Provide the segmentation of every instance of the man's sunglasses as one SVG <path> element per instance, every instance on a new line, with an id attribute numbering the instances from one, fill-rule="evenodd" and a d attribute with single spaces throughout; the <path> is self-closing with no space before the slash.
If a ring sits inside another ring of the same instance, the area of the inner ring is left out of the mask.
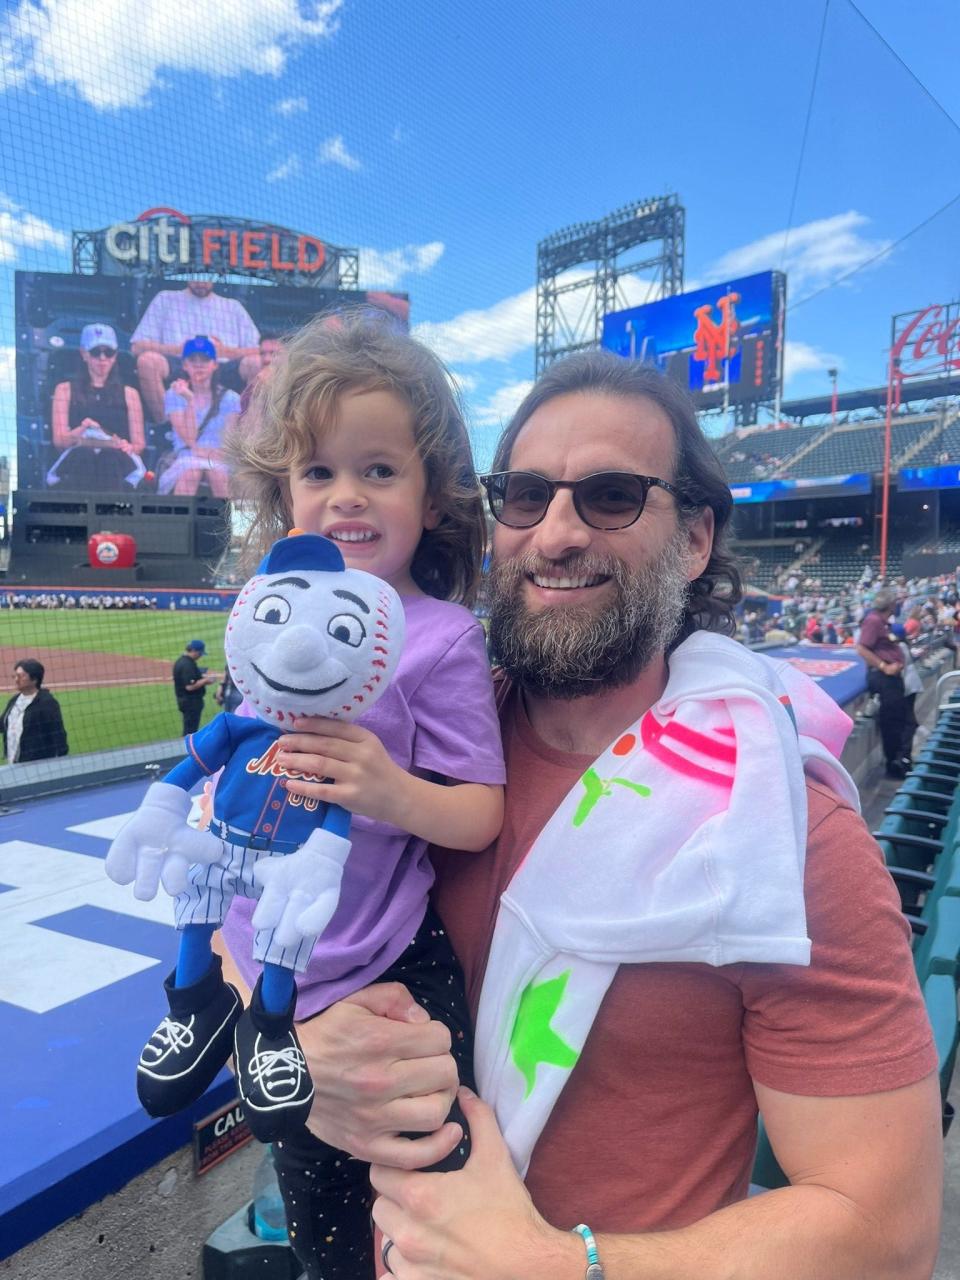
<path id="1" fill-rule="evenodd" d="M 571 489 L 575 511 L 584 523 L 597 530 L 612 531 L 628 527 L 640 519 L 650 488 L 660 487 L 679 499 L 679 490 L 673 485 L 657 477 L 612 471 L 595 473 L 574 481 L 553 481 L 535 473 L 516 471 L 495 473 L 479 477 L 486 490 L 489 508 L 496 521 L 511 528 L 530 528 L 543 520 L 551 502 L 559 489 Z"/>
<path id="2" fill-rule="evenodd" d="M 89 351 L 89 355 L 93 358 L 100 358 L 102 359 L 115 357 L 117 353 L 116 349 L 101 346 L 93 348 Z"/>

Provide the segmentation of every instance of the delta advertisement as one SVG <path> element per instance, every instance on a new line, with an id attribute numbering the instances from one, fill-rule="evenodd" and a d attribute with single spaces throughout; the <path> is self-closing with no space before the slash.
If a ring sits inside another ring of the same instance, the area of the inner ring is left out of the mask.
<path id="1" fill-rule="evenodd" d="M 773 400 L 782 377 L 782 328 L 787 278 L 780 272 L 763 272 L 604 316 L 601 346 L 622 356 L 653 364 L 691 392 L 699 410 L 716 409 L 746 402 Z"/>

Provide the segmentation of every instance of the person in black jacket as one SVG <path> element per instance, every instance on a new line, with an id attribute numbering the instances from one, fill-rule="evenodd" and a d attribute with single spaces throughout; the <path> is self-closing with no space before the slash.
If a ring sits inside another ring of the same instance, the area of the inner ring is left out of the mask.
<path id="1" fill-rule="evenodd" d="M 177 705 L 181 713 L 184 736 L 195 733 L 199 727 L 207 685 L 218 683 L 219 676 L 207 673 L 207 669 L 198 666 L 197 661 L 205 652 L 205 643 L 200 639 L 188 641 L 185 651 L 173 664 L 173 680 Z"/>
<path id="2" fill-rule="evenodd" d="M 45 670 L 44 665 L 35 659 L 26 658 L 18 661 L 14 669 L 14 682 L 17 692 L 8 702 L 0 718 L 0 728 L 4 741 L 4 760 L 10 764 L 68 755 L 68 742 L 59 704 L 50 692 L 42 687 Z"/>

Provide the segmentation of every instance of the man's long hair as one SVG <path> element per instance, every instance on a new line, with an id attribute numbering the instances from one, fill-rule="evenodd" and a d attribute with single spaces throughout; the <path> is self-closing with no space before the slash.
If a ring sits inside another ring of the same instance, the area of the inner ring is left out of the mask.
<path id="1" fill-rule="evenodd" d="M 733 635 L 736 629 L 735 608 L 742 598 L 742 584 L 738 561 L 728 547 L 729 526 L 733 510 L 732 495 L 723 469 L 699 426 L 691 399 L 678 385 L 652 367 L 601 350 L 574 354 L 551 365 L 525 397 L 499 441 L 492 470 L 508 471 L 512 449 L 522 428 L 535 411 L 555 397 L 584 391 L 625 398 L 645 398 L 663 410 L 673 426 L 676 450 L 673 484 L 679 489 L 678 512 L 681 524 L 692 523 L 708 506 L 714 515 L 714 532 L 711 556 L 702 574 L 690 584 L 682 625 L 675 644 L 698 629 Z"/>

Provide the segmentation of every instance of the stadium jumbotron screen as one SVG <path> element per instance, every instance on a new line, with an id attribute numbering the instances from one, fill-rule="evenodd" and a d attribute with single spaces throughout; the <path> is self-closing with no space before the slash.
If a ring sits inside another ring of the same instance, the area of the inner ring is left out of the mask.
<path id="1" fill-rule="evenodd" d="M 785 299 L 785 277 L 779 272 L 764 272 L 605 315 L 603 323 L 602 346 L 622 356 L 654 364 L 693 394 L 698 410 L 715 409 L 725 405 L 773 399 L 782 373 L 781 317 Z"/>
<path id="2" fill-rule="evenodd" d="M 183 280 L 142 273 L 93 275 L 17 272 L 15 283 L 17 434 L 19 489 L 120 495 L 155 490 L 162 494 L 227 496 L 227 475 L 218 451 L 223 433 L 240 410 L 242 393 L 271 361 L 279 339 L 322 311 L 361 304 L 377 306 L 407 328 L 410 307 L 406 295 L 250 282 L 227 283 L 199 274 Z"/>

